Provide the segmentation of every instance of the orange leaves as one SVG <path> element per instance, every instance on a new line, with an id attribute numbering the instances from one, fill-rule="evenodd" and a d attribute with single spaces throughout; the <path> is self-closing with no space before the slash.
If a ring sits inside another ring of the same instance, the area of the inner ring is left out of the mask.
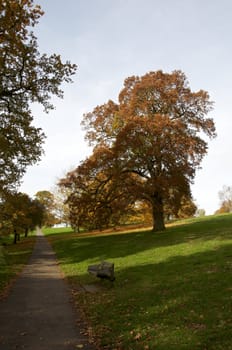
<path id="1" fill-rule="evenodd" d="M 97 145 L 100 143 L 106 144 L 111 143 L 112 138 L 114 138 L 117 133 L 117 131 L 120 126 L 120 119 L 117 117 L 118 113 L 119 106 L 110 99 L 107 103 L 96 107 L 92 112 L 85 114 L 83 119 L 82 124 L 87 132 L 86 134 L 86 138 L 89 142 L 90 145 Z"/>
<path id="2" fill-rule="evenodd" d="M 91 181 L 107 181 L 102 188 L 104 189 L 104 199 L 108 199 L 104 203 L 104 209 L 109 208 L 112 213 L 119 205 L 112 206 L 112 193 L 117 193 L 117 201 L 121 202 L 123 192 L 134 201 L 140 200 L 149 202 L 152 207 L 153 217 L 159 230 L 164 228 L 163 217 L 165 204 L 172 203 L 177 213 L 181 202 L 180 197 L 185 196 L 191 198 L 189 182 L 194 178 L 196 169 L 207 152 L 207 144 L 198 134 L 202 132 L 211 137 L 215 137 L 215 127 L 212 119 L 206 118 L 207 113 L 212 109 L 212 103 L 209 99 L 208 93 L 202 90 L 196 92 L 192 92 L 186 77 L 184 73 L 177 70 L 171 73 L 165 73 L 161 70 L 154 72 L 150 72 L 141 77 L 135 76 L 125 79 L 124 86 L 119 95 L 119 104 L 112 101 L 97 107 L 91 112 L 84 116 L 83 124 L 87 132 L 86 137 L 95 147 L 93 154 L 82 166 L 78 171 L 87 171 L 87 178 L 92 174 Z M 173 196 L 170 202 L 170 192 Z M 98 195 L 100 192 L 98 186 L 97 188 Z"/>
<path id="3" fill-rule="evenodd" d="M 141 332 L 135 331 L 137 330 L 133 330 L 131 331 L 130 332 L 131 337 L 132 335 L 133 340 L 137 341 L 141 340 L 142 336 Z"/>
<path id="4" fill-rule="evenodd" d="M 81 225 L 88 228 L 104 228 L 111 223 L 117 224 L 121 217 L 131 210 L 130 206 L 131 202 L 131 194 L 126 192 L 126 187 L 125 185 L 127 181 L 124 175 L 119 170 L 117 159 L 113 150 L 101 144 L 99 147 L 95 148 L 95 152 L 78 167 L 73 171 L 67 175 L 66 179 L 60 180 L 60 185 L 72 189 L 68 199 L 68 204 L 70 208 L 71 220 L 73 226 L 77 226 Z"/>

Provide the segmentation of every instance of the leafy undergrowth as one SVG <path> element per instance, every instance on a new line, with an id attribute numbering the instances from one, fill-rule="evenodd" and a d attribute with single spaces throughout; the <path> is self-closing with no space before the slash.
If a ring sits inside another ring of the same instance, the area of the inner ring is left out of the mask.
<path id="1" fill-rule="evenodd" d="M 72 285 L 79 284 L 85 285 L 94 284 L 99 287 L 98 292 L 92 293 L 75 292 L 76 302 L 86 316 L 100 349 L 121 350 L 182 350 L 209 350 L 232 349 L 232 316 L 231 312 L 232 302 L 232 286 L 231 282 L 232 264 L 232 215 L 221 215 L 189 220 L 167 228 L 166 232 L 154 233 L 146 231 L 100 234 L 96 235 L 86 234 L 62 233 L 50 235 L 49 239 L 52 243 L 60 260 L 63 269 Z M 116 281 L 112 284 L 108 281 L 98 281 L 87 273 L 87 265 L 98 263 L 103 260 L 114 262 L 115 266 Z"/>
<path id="2" fill-rule="evenodd" d="M 35 240 L 35 236 L 31 236 L 27 238 L 23 238 L 16 244 L 12 244 L 13 238 L 5 237 L 3 240 L 2 244 L 0 244 L 0 299 L 7 295 L 10 286 L 17 274 L 21 271 L 23 267 L 27 262 L 32 252 L 34 246 Z"/>

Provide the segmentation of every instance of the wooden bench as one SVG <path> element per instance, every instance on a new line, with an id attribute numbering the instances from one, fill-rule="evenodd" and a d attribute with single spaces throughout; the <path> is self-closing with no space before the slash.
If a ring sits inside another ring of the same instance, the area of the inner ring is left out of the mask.
<path id="1" fill-rule="evenodd" d="M 93 275 L 99 278 L 103 279 L 107 279 L 111 281 L 113 281 L 115 280 L 114 271 L 114 263 L 104 261 L 99 264 L 95 265 L 92 265 L 88 266 L 88 272 Z"/>

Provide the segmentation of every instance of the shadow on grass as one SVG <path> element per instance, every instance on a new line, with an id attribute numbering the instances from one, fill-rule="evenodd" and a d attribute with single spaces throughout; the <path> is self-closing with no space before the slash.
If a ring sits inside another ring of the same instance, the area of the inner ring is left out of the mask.
<path id="1" fill-rule="evenodd" d="M 102 345 L 108 345 L 107 349 L 112 349 L 118 341 L 123 341 L 122 349 L 144 349 L 146 345 L 151 349 L 162 350 L 173 349 L 177 350 L 184 349 L 205 349 L 209 350 L 232 349 L 232 317 L 231 313 L 232 301 L 231 297 L 232 249 L 232 243 L 213 250 L 188 256 L 178 256 L 170 258 L 164 262 L 160 263 L 138 265 L 124 268 L 122 266 L 118 272 L 114 288 L 108 289 L 102 294 L 91 295 L 87 294 L 83 297 L 88 306 L 88 315 L 95 327 L 102 336 Z"/>
<path id="2" fill-rule="evenodd" d="M 119 234 L 103 235 L 98 236 L 89 234 L 89 236 L 73 235 L 71 236 L 58 234 L 49 237 L 59 255 L 65 263 L 76 263 L 87 260 L 90 261 L 99 261 L 108 259 L 112 260 L 117 258 L 121 258 L 159 248 L 170 247 L 186 243 L 193 244 L 199 240 L 203 242 L 209 241 L 215 239 L 223 240 L 232 238 L 232 215 L 225 215 L 223 216 L 211 217 L 191 223 L 179 226 L 169 227 L 163 232 L 154 233 L 149 231 L 142 231 Z"/>
<path id="3" fill-rule="evenodd" d="M 227 350 L 232 349 L 231 283 L 232 261 L 232 215 L 227 215 L 204 218 L 188 224 L 170 227 L 165 232 L 153 233 L 147 231 L 97 236 L 56 235 L 50 238 L 68 276 L 75 281 L 83 283 L 97 280 L 87 274 L 87 264 L 102 260 L 110 260 L 115 262 L 116 280 L 112 289 L 106 281 L 104 291 L 94 294 L 86 293 L 78 297 L 80 304 L 85 305 L 85 309 L 96 333 L 101 336 L 101 345 L 108 349 L 117 348 L 131 350 L 151 349 L 162 350 L 206 350 Z"/>

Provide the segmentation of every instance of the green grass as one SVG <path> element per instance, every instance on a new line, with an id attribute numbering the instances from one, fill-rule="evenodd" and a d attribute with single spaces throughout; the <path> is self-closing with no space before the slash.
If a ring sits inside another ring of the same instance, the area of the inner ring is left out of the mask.
<path id="1" fill-rule="evenodd" d="M 22 238 L 17 244 L 13 244 L 13 237 L 5 237 L 1 238 L 0 243 L 0 298 L 5 296 L 11 283 L 27 262 L 31 254 L 34 245 L 35 239 L 34 235 L 27 238 L 20 237 Z"/>
<path id="2" fill-rule="evenodd" d="M 78 305 L 85 314 L 101 349 L 134 350 L 146 349 L 155 350 L 227 350 L 232 349 L 232 243 L 232 215 L 222 215 L 184 221 L 168 228 L 165 232 L 153 233 L 146 231 L 92 235 L 82 234 L 78 235 L 64 233 L 54 234 L 50 231 L 49 239 L 52 243 L 59 258 L 63 269 L 73 286 L 79 283 L 83 285 L 94 283 L 101 287 L 98 293 L 84 293 L 77 290 L 74 294 Z M 116 280 L 113 285 L 108 281 L 98 281 L 87 273 L 88 264 L 98 263 L 102 260 L 107 260 L 115 263 Z"/>
<path id="3" fill-rule="evenodd" d="M 45 235 L 51 235 L 61 233 L 69 233 L 74 231 L 70 228 L 72 227 L 67 227 L 55 228 L 51 228 L 45 227 L 47 228 L 43 228 L 42 230 Z"/>

